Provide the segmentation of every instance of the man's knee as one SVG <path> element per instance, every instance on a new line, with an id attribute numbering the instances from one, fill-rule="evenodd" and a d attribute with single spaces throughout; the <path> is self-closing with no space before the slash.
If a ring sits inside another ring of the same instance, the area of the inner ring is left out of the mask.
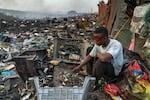
<path id="1" fill-rule="evenodd" d="M 96 69 L 100 67 L 101 65 L 102 64 L 100 60 L 98 59 L 94 64 L 93 68 L 94 67 Z"/>
<path id="2" fill-rule="evenodd" d="M 93 76 L 98 77 L 96 78 L 100 78 L 103 74 L 103 68 L 101 67 L 101 63 L 102 64 L 100 60 L 97 60 L 94 65 L 93 68 Z"/>

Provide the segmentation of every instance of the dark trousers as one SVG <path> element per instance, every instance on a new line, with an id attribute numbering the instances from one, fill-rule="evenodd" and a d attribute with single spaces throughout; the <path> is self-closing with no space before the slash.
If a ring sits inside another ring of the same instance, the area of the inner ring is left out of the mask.
<path id="1" fill-rule="evenodd" d="M 88 74 L 93 76 L 97 78 L 96 79 L 97 81 L 101 79 L 101 77 L 102 77 L 106 78 L 104 77 L 113 78 L 115 77 L 114 68 L 112 64 L 108 62 L 102 62 L 98 59 L 96 58 L 92 58 L 92 60 L 88 62 L 87 67 L 86 65 L 86 70 Z M 90 51 L 90 50 L 88 47 L 87 52 L 88 55 Z"/>
<path id="2" fill-rule="evenodd" d="M 100 79 L 102 77 L 113 77 L 111 78 L 115 77 L 114 69 L 112 64 L 107 62 L 102 62 L 98 59 L 93 65 L 90 61 L 86 68 L 88 74 L 89 74 L 96 77 L 98 79 Z"/>

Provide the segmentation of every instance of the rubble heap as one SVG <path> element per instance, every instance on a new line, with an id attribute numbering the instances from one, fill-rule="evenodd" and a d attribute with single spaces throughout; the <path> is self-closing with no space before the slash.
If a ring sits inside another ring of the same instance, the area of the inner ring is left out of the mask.
<path id="1" fill-rule="evenodd" d="M 92 45 L 91 33 L 97 25 L 97 14 L 86 14 L 86 15 L 70 17 L 56 18 L 51 18 L 23 20 L 16 18 L 11 18 L 11 16 L 0 19 L 0 73 L 1 71 L 0 78 L 0 99 L 4 100 L 7 99 L 24 99 L 35 98 L 35 91 L 33 83 L 28 82 L 29 78 L 35 76 L 39 76 L 39 82 L 42 87 L 47 86 L 81 86 L 83 83 L 85 75 L 84 71 L 83 73 L 72 74 L 71 69 L 68 66 L 80 63 L 81 59 L 85 56 L 85 51 L 87 47 Z M 50 61 L 54 59 L 58 61 L 62 64 L 66 64 L 65 69 L 61 66 L 56 64 L 56 65 Z M 71 70 L 69 72 L 66 69 L 66 68 Z M 16 79 L 18 81 L 12 81 Z M 14 94 L 11 94 L 13 90 Z"/>

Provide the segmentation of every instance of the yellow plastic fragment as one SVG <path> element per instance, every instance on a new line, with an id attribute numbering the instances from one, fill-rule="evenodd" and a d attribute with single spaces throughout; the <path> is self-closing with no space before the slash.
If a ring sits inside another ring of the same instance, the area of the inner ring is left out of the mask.
<path id="1" fill-rule="evenodd" d="M 131 92 L 136 93 L 145 93 L 146 89 L 146 88 L 141 85 L 142 84 L 136 83 L 134 85 L 133 91 Z"/>
<path id="2" fill-rule="evenodd" d="M 58 65 L 59 63 L 60 62 L 56 60 L 52 60 L 49 62 L 53 65 Z"/>

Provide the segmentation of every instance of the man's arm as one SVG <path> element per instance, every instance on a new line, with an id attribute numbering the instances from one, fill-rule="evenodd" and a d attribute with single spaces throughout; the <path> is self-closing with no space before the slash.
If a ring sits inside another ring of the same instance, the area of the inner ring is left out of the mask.
<path id="1" fill-rule="evenodd" d="M 80 63 L 82 64 L 78 65 L 81 67 L 85 65 L 90 61 L 92 57 L 89 55 L 88 55 L 84 58 L 83 62 Z"/>
<path id="2" fill-rule="evenodd" d="M 113 58 L 111 54 L 110 53 L 106 53 L 102 54 L 101 53 L 97 53 L 96 56 L 101 62 L 106 62 L 112 59 Z"/>
<path id="3" fill-rule="evenodd" d="M 80 69 L 89 62 L 92 58 L 90 55 L 87 55 L 84 59 L 82 63 L 81 61 L 81 64 L 77 66 L 77 67 L 72 70 L 75 71 L 76 71 Z"/>

